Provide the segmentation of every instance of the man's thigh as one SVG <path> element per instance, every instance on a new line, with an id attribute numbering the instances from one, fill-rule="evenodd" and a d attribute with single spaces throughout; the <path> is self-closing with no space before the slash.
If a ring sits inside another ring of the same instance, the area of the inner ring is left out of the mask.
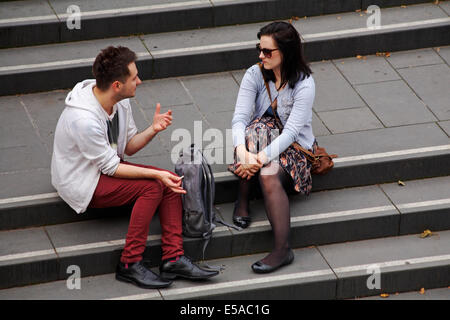
<path id="1" fill-rule="evenodd" d="M 153 186 L 156 188 L 161 188 L 161 182 L 154 179 L 131 179 L 117 178 L 102 174 L 101 175 L 89 207 L 98 208 L 121 206 L 123 205 L 132 204 L 139 196 L 144 188 L 148 188 Z M 137 164 L 126 161 L 122 161 L 121 163 L 140 167 L 169 172 L 175 174 L 171 171 L 148 165 Z"/>
<path id="2" fill-rule="evenodd" d="M 140 195 L 142 195 L 143 191 L 153 187 L 157 190 L 161 190 L 161 184 L 159 181 L 150 179 L 131 179 L 115 178 L 107 175 L 101 174 L 100 178 L 93 196 L 89 205 L 89 207 L 96 208 L 103 208 L 121 206 L 134 203 Z"/>

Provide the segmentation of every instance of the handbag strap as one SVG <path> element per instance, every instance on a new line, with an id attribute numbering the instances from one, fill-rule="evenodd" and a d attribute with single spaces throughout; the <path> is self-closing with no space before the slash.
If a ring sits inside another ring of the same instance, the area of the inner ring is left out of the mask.
<path id="1" fill-rule="evenodd" d="M 271 106 L 274 112 L 274 116 L 276 120 L 278 126 L 280 130 L 280 133 L 283 129 L 283 126 L 281 120 L 280 120 L 276 111 L 277 107 L 277 106 L 276 102 L 274 106 L 272 106 L 273 102 L 272 101 L 270 90 L 268 83 L 264 75 L 263 69 L 263 65 L 261 63 L 257 63 L 261 71 L 267 92 L 269 96 L 269 98 L 271 102 Z M 300 144 L 294 141 L 293 144 L 295 148 L 304 153 L 306 157 L 308 157 L 311 162 L 313 162 L 317 160 L 321 157 L 327 157 L 331 159 L 333 158 L 337 158 L 338 156 L 334 154 L 332 155 L 327 155 L 329 154 L 319 156 L 302 147 Z"/>
<path id="2" fill-rule="evenodd" d="M 258 63 L 258 65 L 261 71 L 265 85 L 267 91 L 271 104 L 272 104 L 271 92 L 267 81 L 264 75 L 263 71 L 263 67 L 261 63 Z M 275 107 L 276 109 L 276 106 Z"/>
<path id="3" fill-rule="evenodd" d="M 277 107 L 277 104 L 274 105 L 276 106 L 272 106 L 272 100 L 269 86 L 263 72 L 263 67 L 261 63 L 257 63 L 261 71 L 265 85 L 269 98 L 271 102 L 272 110 L 273 108 L 275 118 L 281 132 L 283 128 L 283 126 L 281 120 L 280 120 L 276 111 Z M 295 147 L 301 151 L 305 153 L 305 155 L 309 156 L 311 161 L 313 161 L 318 158 L 313 154 L 313 153 L 306 149 L 296 142 L 294 142 Z"/>

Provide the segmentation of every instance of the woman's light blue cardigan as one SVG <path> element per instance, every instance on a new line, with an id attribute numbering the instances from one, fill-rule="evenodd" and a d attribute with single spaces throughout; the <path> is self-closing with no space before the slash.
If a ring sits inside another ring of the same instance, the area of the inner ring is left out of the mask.
<path id="1" fill-rule="evenodd" d="M 310 150 L 315 140 L 311 125 L 312 119 L 312 110 L 315 94 L 315 84 L 312 76 L 298 81 L 292 89 L 288 84 L 279 92 L 277 91 L 274 83 L 269 80 L 269 88 L 271 92 L 272 101 L 277 98 L 277 112 L 283 124 L 284 128 L 281 134 L 275 139 L 263 150 L 270 161 L 276 158 L 295 141 L 303 147 Z M 262 116 L 271 103 L 266 89 L 261 71 L 258 65 L 254 65 L 247 70 L 242 80 L 238 96 L 232 121 L 232 127 L 233 143 L 234 147 L 245 143 L 245 129 L 248 124 L 255 119 Z"/>

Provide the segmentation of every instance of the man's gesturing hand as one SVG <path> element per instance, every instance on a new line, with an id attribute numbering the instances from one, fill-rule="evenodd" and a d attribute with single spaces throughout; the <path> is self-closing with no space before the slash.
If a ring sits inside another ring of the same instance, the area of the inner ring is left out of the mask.
<path id="1" fill-rule="evenodd" d="M 174 192 L 177 193 L 185 194 L 188 192 L 185 190 L 181 187 L 182 183 L 182 178 L 178 176 L 174 175 L 169 172 L 165 171 L 160 171 L 160 179 L 163 184 L 168 187 Z"/>
<path id="2" fill-rule="evenodd" d="M 161 108 L 160 103 L 157 103 L 155 112 L 153 118 L 152 126 L 154 131 L 157 133 L 166 129 L 172 122 L 172 111 L 169 109 L 166 113 L 160 114 Z"/>

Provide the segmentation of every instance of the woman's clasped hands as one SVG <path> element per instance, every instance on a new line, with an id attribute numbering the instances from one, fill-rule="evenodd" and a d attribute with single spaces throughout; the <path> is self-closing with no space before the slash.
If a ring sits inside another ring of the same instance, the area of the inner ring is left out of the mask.
<path id="1" fill-rule="evenodd" d="M 257 154 L 253 153 L 247 151 L 244 145 L 239 145 L 236 150 L 238 160 L 237 164 L 237 168 L 234 173 L 243 179 L 250 180 L 263 166 L 267 162 L 267 158 L 266 154 L 262 151 Z"/>

